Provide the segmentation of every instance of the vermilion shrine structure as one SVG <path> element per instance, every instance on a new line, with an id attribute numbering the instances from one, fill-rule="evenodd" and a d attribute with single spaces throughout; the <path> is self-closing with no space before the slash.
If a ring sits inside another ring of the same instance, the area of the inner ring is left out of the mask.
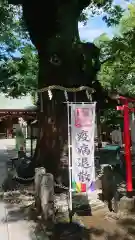
<path id="1" fill-rule="evenodd" d="M 0 137 L 8 138 L 12 136 L 14 125 L 18 123 L 18 118 L 20 117 L 24 118 L 24 119 L 28 124 L 32 121 L 36 119 L 36 108 L 32 102 L 31 97 L 32 96 L 25 96 L 21 98 L 17 99 L 8 98 L 3 94 L 1 94 L 0 97 Z"/>
<path id="2" fill-rule="evenodd" d="M 132 175 L 132 160 L 131 149 L 130 126 L 129 116 L 130 112 L 135 112 L 135 108 L 133 107 L 129 107 L 130 102 L 131 103 L 135 103 L 135 99 L 131 98 L 129 98 L 122 96 L 117 97 L 122 105 L 121 106 L 117 106 L 117 110 L 123 111 L 124 121 L 124 136 L 125 152 L 126 170 L 126 176 L 127 190 L 127 194 L 132 195 L 133 190 Z"/>

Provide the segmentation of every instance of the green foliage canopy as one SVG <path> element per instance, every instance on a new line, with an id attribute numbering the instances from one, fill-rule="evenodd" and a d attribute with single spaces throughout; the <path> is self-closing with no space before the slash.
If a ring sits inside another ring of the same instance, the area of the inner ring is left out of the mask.
<path id="1" fill-rule="evenodd" d="M 20 5 L 17 4 L 22 1 L 8 1 L 18 5 L 12 5 L 8 4 L 7 0 L 1 0 L 0 7 L 0 85 L 1 91 L 7 93 L 11 96 L 16 97 L 27 93 L 36 90 L 37 86 L 38 61 L 37 54 L 34 47 L 30 42 L 30 40 L 22 19 L 22 10 Z M 99 14 L 98 13 L 101 8 L 104 13 L 103 18 L 109 26 L 112 25 L 116 25 L 121 17 L 123 13 L 122 9 L 118 6 L 112 6 L 112 0 L 106 1 L 94 0 L 87 9 L 91 9 L 91 15 Z M 85 23 L 88 17 L 87 15 L 87 11 L 82 11 L 81 15 L 79 20 Z M 20 57 L 16 57 L 17 54 Z M 115 15 L 115 20 L 113 19 Z"/>
<path id="2" fill-rule="evenodd" d="M 101 67 L 101 70 L 98 77 L 101 83 L 104 88 L 110 91 L 116 91 L 121 94 L 131 96 L 135 96 L 135 40 L 135 22 L 133 22 L 133 18 L 135 18 L 133 12 L 135 13 L 135 5 L 130 5 L 128 10 L 122 18 L 118 27 L 116 35 L 111 39 L 107 36 L 105 34 L 100 36 L 99 38 L 95 40 L 96 44 L 101 47 L 101 61 L 103 61 L 103 63 Z"/>

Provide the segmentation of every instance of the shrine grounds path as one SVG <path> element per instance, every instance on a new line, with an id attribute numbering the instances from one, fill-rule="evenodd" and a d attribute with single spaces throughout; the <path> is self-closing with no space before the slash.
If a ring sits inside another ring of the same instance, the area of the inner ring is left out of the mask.
<path id="1" fill-rule="evenodd" d="M 116 215 L 112 213 L 109 213 L 107 208 L 102 205 L 100 209 L 94 208 L 91 204 L 92 212 L 92 216 L 80 216 L 79 219 L 81 222 L 81 229 L 84 229 L 76 236 L 72 236 L 70 231 L 68 232 L 68 236 L 64 238 L 60 235 L 67 231 L 65 224 L 61 225 L 60 230 L 59 236 L 52 239 L 55 240 L 62 240 L 60 239 L 67 240 L 135 240 L 135 212 L 129 215 Z M 16 202 L 7 202 L 1 196 L 0 201 L 0 240 L 49 240 L 45 233 L 41 227 L 38 229 L 37 223 L 33 220 L 26 218 L 26 212 L 20 208 L 20 204 Z M 1 139 L 0 142 L 0 189 L 4 179 L 7 175 L 7 162 L 9 158 L 14 157 L 13 151 L 14 145 L 14 140 Z M 27 196 L 24 193 L 21 197 L 21 201 L 23 197 L 26 201 Z M 72 230 L 75 229 L 73 225 Z M 17 197 L 14 198 L 17 199 Z M 83 234 L 83 236 L 80 235 Z"/>
<path id="2" fill-rule="evenodd" d="M 34 222 L 26 219 L 25 218 L 23 210 L 21 211 L 17 204 L 13 204 L 9 203 L 3 201 L 1 196 L 0 201 L 0 240 L 39 240 L 43 239 L 45 240 L 49 239 L 44 236 L 44 238 L 41 237 L 41 234 L 37 236 L 34 232 Z M 7 164 L 6 166 L 9 156 L 7 150 L 9 146 L 12 148 L 12 144 L 10 144 L 14 141 L 6 140 L 2 139 L 1 141 L 0 139 L 0 187 L 2 190 L 2 184 L 7 175 Z"/>

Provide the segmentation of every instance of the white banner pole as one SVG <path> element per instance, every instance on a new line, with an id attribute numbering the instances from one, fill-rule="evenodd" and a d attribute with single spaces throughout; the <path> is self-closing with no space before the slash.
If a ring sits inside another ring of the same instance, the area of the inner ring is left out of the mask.
<path id="1" fill-rule="evenodd" d="M 69 177 L 69 208 L 71 214 L 72 211 L 72 166 L 71 151 L 71 125 L 70 114 L 70 110 L 71 108 L 69 102 L 67 102 L 67 106 L 68 120 L 68 161 Z"/>

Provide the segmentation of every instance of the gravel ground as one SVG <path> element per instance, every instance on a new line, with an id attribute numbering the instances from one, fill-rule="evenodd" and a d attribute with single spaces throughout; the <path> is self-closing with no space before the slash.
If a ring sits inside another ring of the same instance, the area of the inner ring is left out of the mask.
<path id="1" fill-rule="evenodd" d="M 78 222 L 81 226 L 77 227 L 75 223 L 71 224 L 63 222 L 63 221 L 57 225 L 55 230 L 54 235 L 52 240 L 61 240 L 61 239 L 65 240 L 69 239 L 70 240 L 110 240 L 131 240 L 135 239 L 135 217 L 133 213 L 133 215 L 129 215 L 109 213 L 109 212 L 105 204 L 97 198 L 99 189 L 95 195 L 89 197 L 89 201 L 85 196 L 79 196 L 79 198 L 73 199 L 74 205 L 78 205 L 82 203 L 86 202 L 85 206 L 89 204 L 86 204 L 90 202 L 91 208 L 83 209 L 82 213 L 77 215 L 75 213 L 74 222 Z M 55 194 L 55 204 L 59 212 L 67 213 L 68 207 L 68 200 L 66 192 L 61 194 Z M 122 175 L 119 171 L 115 171 L 115 176 L 118 190 L 121 196 L 125 194 L 126 190 L 125 183 L 124 179 Z M 15 157 L 15 152 L 13 146 L 9 146 L 8 151 L 9 157 Z M 25 206 L 28 198 L 25 193 L 25 205 L 23 201 L 18 203 Z M 65 220 L 67 222 L 69 216 L 65 214 L 66 217 Z M 37 229 L 39 224 L 37 221 L 35 224 Z M 40 236 L 39 240 L 44 239 L 42 235 L 42 239 Z M 23 200 L 23 197 L 19 197 L 19 199 Z"/>
<path id="2" fill-rule="evenodd" d="M 53 233 L 53 238 L 48 238 L 51 240 L 135 240 L 135 216 L 133 215 L 116 214 L 108 213 L 108 210 L 105 208 L 93 212 L 93 216 L 75 216 L 73 219 L 73 223 L 69 225 L 68 219 L 61 219 L 60 223 L 57 217 L 57 223 L 55 226 Z M 33 206 L 33 196 L 26 191 L 25 192 L 10 194 L 11 195 L 5 194 L 4 198 L 6 203 L 10 205 L 12 219 L 16 213 L 14 210 L 18 209 L 18 216 L 21 211 L 21 217 L 28 220 L 29 225 L 34 232 L 38 233 L 38 239 L 40 240 L 44 239 L 48 239 L 45 232 L 45 225 L 41 220 L 36 218 L 35 212 Z"/>

